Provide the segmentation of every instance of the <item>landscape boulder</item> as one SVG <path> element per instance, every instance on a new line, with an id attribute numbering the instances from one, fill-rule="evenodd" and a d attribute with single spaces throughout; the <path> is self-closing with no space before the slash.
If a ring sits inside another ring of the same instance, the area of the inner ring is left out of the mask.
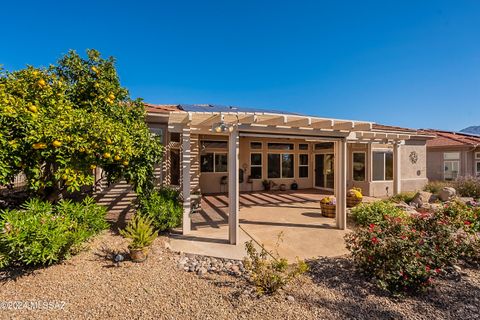
<path id="1" fill-rule="evenodd" d="M 423 207 L 425 205 L 429 204 L 432 198 L 432 193 L 424 191 L 419 191 L 421 192 L 417 192 L 410 204 L 411 205 L 417 208 Z"/>
<path id="2" fill-rule="evenodd" d="M 444 202 L 452 200 L 456 195 L 456 191 L 454 188 L 450 187 L 445 187 L 441 189 L 438 195 L 439 195 L 440 200 Z"/>

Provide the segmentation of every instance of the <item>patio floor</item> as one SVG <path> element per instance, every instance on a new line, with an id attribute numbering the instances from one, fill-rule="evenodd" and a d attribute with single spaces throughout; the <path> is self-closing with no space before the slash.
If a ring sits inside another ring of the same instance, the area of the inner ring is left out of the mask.
<path id="1" fill-rule="evenodd" d="M 273 250 L 280 234 L 282 239 L 278 251 L 280 255 L 292 260 L 297 256 L 302 259 L 320 256 L 338 256 L 347 253 L 343 238 L 347 231 L 335 229 L 335 219 L 322 217 L 320 213 L 319 200 L 329 194 L 315 189 L 287 191 L 251 192 L 240 194 L 240 205 L 239 218 L 240 224 L 239 245 L 235 246 L 228 245 L 228 196 L 224 194 L 207 195 L 202 198 L 202 211 L 192 215 L 192 233 L 188 236 L 174 235 L 171 240 L 171 245 L 173 250 L 221 257 L 241 259 L 245 256 L 244 243 L 252 239 L 269 250 Z"/>

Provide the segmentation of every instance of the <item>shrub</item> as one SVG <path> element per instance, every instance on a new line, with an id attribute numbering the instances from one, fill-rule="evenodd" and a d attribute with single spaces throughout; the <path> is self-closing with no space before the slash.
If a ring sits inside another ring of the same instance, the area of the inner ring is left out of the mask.
<path id="1" fill-rule="evenodd" d="M 459 202 L 446 206 L 434 212 L 429 212 L 414 214 L 408 219 L 403 219 L 399 217 L 391 217 L 386 214 L 380 224 L 372 223 L 368 227 L 364 225 L 346 236 L 347 247 L 350 251 L 356 265 L 370 277 L 377 279 L 379 286 L 394 293 L 405 292 L 417 292 L 422 291 L 431 285 L 433 277 L 442 272 L 445 268 L 453 265 L 458 259 L 473 260 L 479 258 L 480 248 L 477 232 L 477 224 L 480 225 L 478 208 L 469 207 Z"/>
<path id="2" fill-rule="evenodd" d="M 179 226 L 182 220 L 183 208 L 179 200 L 179 192 L 173 189 L 167 188 L 161 188 L 163 189 L 151 191 L 148 196 L 142 196 L 139 200 L 139 213 L 144 216 L 152 220 L 153 226 L 159 231 L 164 231 Z"/>
<path id="3" fill-rule="evenodd" d="M 452 183 L 451 182 L 443 181 L 432 181 L 425 185 L 424 190 L 433 194 L 438 194 L 442 188 L 447 187 L 451 187 L 452 185 Z"/>
<path id="4" fill-rule="evenodd" d="M 377 201 L 375 202 L 362 204 L 352 209 L 351 214 L 353 218 L 357 225 L 362 226 L 367 226 L 371 224 L 380 224 L 384 221 L 386 217 L 398 217 L 404 219 L 408 217 L 407 213 L 401 209 L 396 207 L 393 203 L 386 201 Z"/>
<path id="5" fill-rule="evenodd" d="M 308 271 L 308 265 L 302 260 L 297 259 L 297 263 L 293 265 L 289 265 L 288 260 L 279 256 L 277 252 L 273 253 L 268 251 L 262 247 L 260 251 L 256 249 L 252 241 L 246 242 L 247 257 L 244 261 L 244 265 L 249 275 L 250 282 L 256 287 L 258 294 L 272 294 L 276 292 L 298 276 Z M 279 243 L 277 240 L 276 248 L 277 250 Z M 281 235 L 279 235 L 279 240 L 280 242 Z"/>
<path id="6" fill-rule="evenodd" d="M 476 199 L 480 199 L 480 178 L 476 177 L 459 177 L 453 184 L 453 186 L 456 190 L 459 195 L 463 197 L 472 197 Z"/>
<path id="7" fill-rule="evenodd" d="M 73 203 L 69 201 L 61 201 L 55 206 L 47 202 L 43 202 L 37 199 L 31 200 L 24 204 L 20 210 L 6 210 L 1 213 L 0 226 L 0 267 L 5 267 L 11 265 L 23 265 L 28 266 L 49 265 L 67 258 L 71 254 L 76 253 L 87 239 L 109 226 L 105 220 L 106 209 L 94 203 L 91 198 L 86 198 L 82 203 Z"/>
<path id="8" fill-rule="evenodd" d="M 129 247 L 131 249 L 141 249 L 150 246 L 158 235 L 152 226 L 152 221 L 148 218 L 144 217 L 140 215 L 135 215 L 130 221 L 124 230 L 120 230 L 120 234 L 124 237 L 131 240 Z"/>
<path id="9" fill-rule="evenodd" d="M 416 194 L 416 192 L 403 192 L 389 198 L 390 201 L 398 203 L 403 202 L 407 203 L 408 204 L 413 201 L 414 198 Z"/>

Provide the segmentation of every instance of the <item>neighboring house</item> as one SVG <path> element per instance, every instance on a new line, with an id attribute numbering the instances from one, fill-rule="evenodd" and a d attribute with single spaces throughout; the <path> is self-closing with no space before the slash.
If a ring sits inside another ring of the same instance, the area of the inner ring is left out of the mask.
<path id="1" fill-rule="evenodd" d="M 162 169 L 163 183 L 180 187 L 184 200 L 183 233 L 190 233 L 190 216 L 192 197 L 199 193 L 203 194 L 229 192 L 229 239 L 232 244 L 237 243 L 239 192 L 255 192 L 263 190 L 262 180 L 272 181 L 277 188 L 316 188 L 327 191 L 333 191 L 337 198 L 336 225 L 342 229 L 346 229 L 346 194 L 349 187 L 360 187 L 365 195 L 376 196 L 387 196 L 403 191 L 421 190 L 427 181 L 426 154 L 426 142 L 433 137 L 429 133 L 403 128 L 379 125 L 370 122 L 323 118 L 276 111 L 207 105 L 147 105 L 147 121 L 153 132 L 160 136 L 166 148 Z"/>
<path id="2" fill-rule="evenodd" d="M 435 138 L 427 141 L 427 176 L 431 181 L 440 180 L 454 180 L 458 177 L 463 176 L 480 176 L 480 136 L 464 133 L 427 129 L 422 131 L 424 133 L 437 136 Z"/>

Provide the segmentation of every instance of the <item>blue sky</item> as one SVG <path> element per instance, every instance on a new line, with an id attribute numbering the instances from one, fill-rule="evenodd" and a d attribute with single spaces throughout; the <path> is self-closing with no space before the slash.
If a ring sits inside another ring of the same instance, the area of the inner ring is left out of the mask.
<path id="1" fill-rule="evenodd" d="M 458 130 L 471 125 L 480 125 L 480 1 L 384 1 L 249 1 L 139 1 L 58 1 L 10 1 L 2 4 L 0 62 L 8 70 L 21 68 L 28 64 L 39 66 L 53 63 L 71 48 L 83 53 L 87 48 L 99 49 L 104 55 L 116 57 L 122 84 L 130 89 L 131 95 L 153 103 L 210 103 L 285 110 L 329 117 L 375 121 L 381 123 L 411 127 Z"/>

